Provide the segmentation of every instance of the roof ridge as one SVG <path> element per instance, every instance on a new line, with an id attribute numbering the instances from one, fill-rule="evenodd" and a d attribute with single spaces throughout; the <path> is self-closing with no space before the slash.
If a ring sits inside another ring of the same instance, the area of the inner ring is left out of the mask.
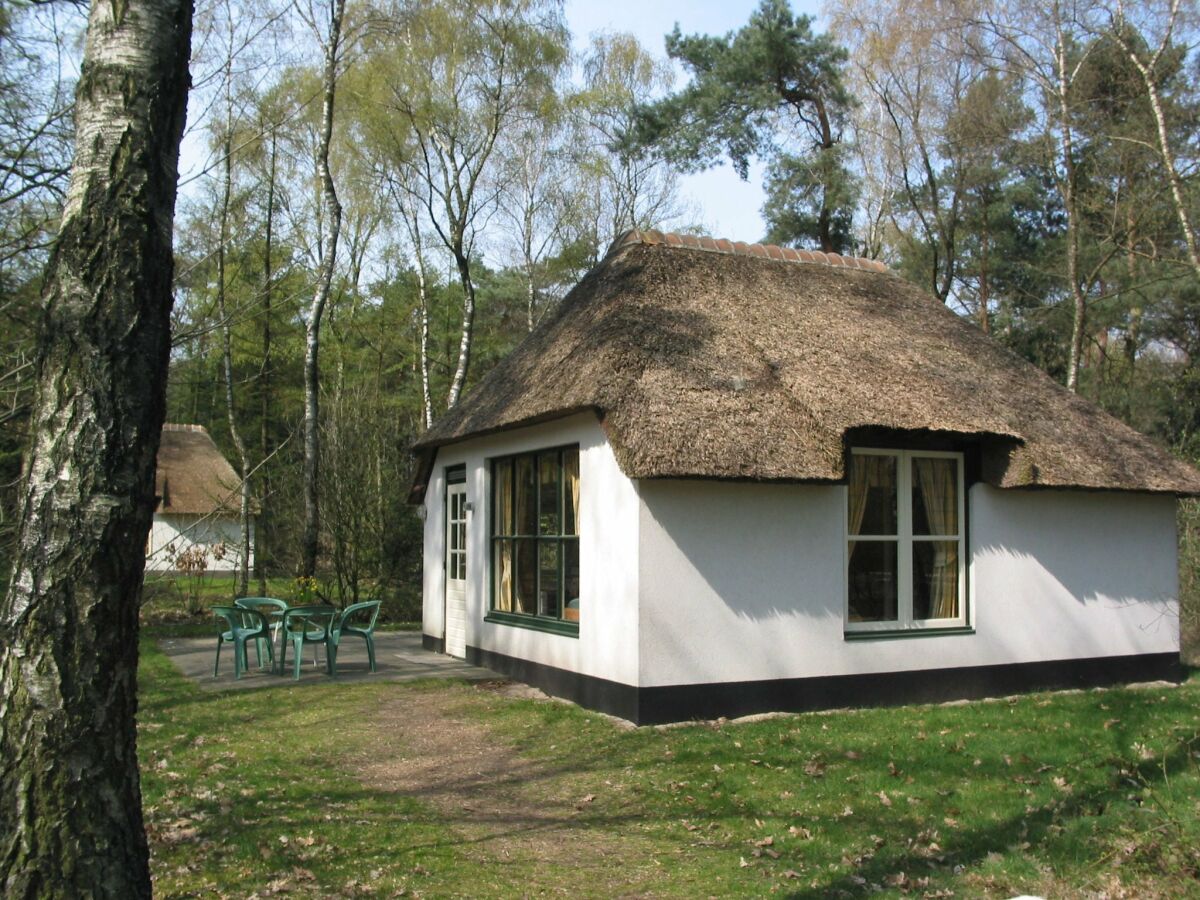
<path id="1" fill-rule="evenodd" d="M 757 243 L 748 244 L 744 242 L 706 236 L 659 231 L 651 229 L 632 229 L 619 236 L 613 243 L 606 255 L 610 256 L 627 246 L 634 244 L 674 247 L 735 255 L 742 255 L 789 262 L 822 264 L 830 266 L 886 273 L 891 270 L 884 263 L 871 259 Z"/>

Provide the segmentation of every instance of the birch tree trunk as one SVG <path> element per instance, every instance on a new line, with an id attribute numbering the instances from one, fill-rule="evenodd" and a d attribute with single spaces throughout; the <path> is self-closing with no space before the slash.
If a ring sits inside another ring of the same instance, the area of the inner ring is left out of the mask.
<path id="1" fill-rule="evenodd" d="M 226 250 L 229 239 L 229 211 L 232 189 L 232 103 L 227 106 L 227 113 L 222 151 L 224 156 L 217 259 L 217 285 L 218 313 L 221 321 L 222 351 L 226 411 L 231 437 L 238 455 L 240 468 L 239 537 L 239 562 L 236 586 L 237 596 L 248 595 L 250 545 L 251 469 L 248 453 L 237 423 L 234 384 L 232 341 L 232 323 L 227 309 L 226 288 L 227 279 Z"/>
<path id="2" fill-rule="evenodd" d="M 138 615 L 147 536 L 154 507 L 155 461 L 164 416 L 172 281 L 172 229 L 179 145 L 185 116 L 192 9 L 191 0 L 125 0 L 92 3 L 76 104 L 76 152 L 60 230 L 47 272 L 31 445 L 27 455 L 13 578 L 0 610 L 0 842 L 0 891 L 6 898 L 83 897 L 137 898 L 151 895 L 137 765 L 135 728 Z"/>
<path id="3" fill-rule="evenodd" d="M 420 373 L 421 377 L 423 420 L 425 429 L 431 428 L 433 421 L 433 411 L 430 378 L 429 344 L 430 340 L 430 319 L 426 267 L 418 229 L 414 226 L 414 233 L 419 234 L 415 241 L 415 249 L 417 260 L 420 329 Z"/>
<path id="4" fill-rule="evenodd" d="M 457 403 L 464 388 L 469 368 L 473 337 L 473 327 L 476 305 L 475 291 L 468 257 L 462 251 L 462 242 L 460 237 L 454 251 L 456 263 L 463 291 L 463 313 L 458 361 L 447 397 L 447 409 L 453 408 Z"/>
<path id="5" fill-rule="evenodd" d="M 324 63 L 321 132 L 316 161 L 326 219 L 325 229 L 321 239 L 320 269 L 317 284 L 306 322 L 306 344 L 304 366 L 304 463 L 303 471 L 305 520 L 302 541 L 302 575 L 315 576 L 319 534 L 318 478 L 319 474 L 319 374 L 318 363 L 321 321 L 330 295 L 341 223 L 341 208 L 329 163 L 329 153 L 331 145 L 344 0 L 333 0 L 330 10 L 329 32 L 324 42 Z"/>
<path id="6" fill-rule="evenodd" d="M 260 466 L 264 466 L 273 452 L 270 427 L 272 362 L 271 358 L 272 340 L 271 322 L 273 286 L 272 255 L 277 159 L 277 126 L 271 124 L 263 267 L 261 354 L 259 376 L 260 416 L 259 452 Z M 264 557 L 264 538 L 269 533 L 268 503 L 263 502 L 257 517 L 255 536 L 255 562 L 260 593 L 265 596 L 267 592 L 266 577 L 266 561 Z M 266 495 L 261 486 L 267 483 L 265 470 L 260 478 L 260 495 Z"/>
<path id="7" fill-rule="evenodd" d="M 1162 41 L 1148 62 L 1143 60 L 1125 34 L 1126 20 L 1122 3 L 1117 3 L 1117 14 L 1114 18 L 1112 33 L 1124 52 L 1141 76 L 1155 120 L 1159 151 L 1170 185 L 1173 205 L 1185 244 L 1189 263 L 1196 274 L 1200 277 L 1200 253 L 1190 218 L 1174 153 L 1170 140 L 1167 120 L 1157 83 L 1155 70 L 1162 55 L 1169 47 L 1172 33 L 1179 10 L 1179 0 L 1171 0 L 1168 21 Z"/>
<path id="8" fill-rule="evenodd" d="M 1077 392 L 1086 319 L 1086 297 L 1081 287 L 1079 275 L 1079 229 L 1076 199 L 1076 175 L 1071 117 L 1069 103 L 1071 79 L 1067 71 L 1067 47 L 1062 24 L 1056 8 L 1057 37 L 1055 47 L 1055 60 L 1057 72 L 1057 99 L 1060 122 L 1060 142 L 1062 154 L 1063 177 L 1059 184 L 1067 220 L 1067 273 L 1073 301 L 1073 317 L 1066 387 L 1073 392 Z"/>

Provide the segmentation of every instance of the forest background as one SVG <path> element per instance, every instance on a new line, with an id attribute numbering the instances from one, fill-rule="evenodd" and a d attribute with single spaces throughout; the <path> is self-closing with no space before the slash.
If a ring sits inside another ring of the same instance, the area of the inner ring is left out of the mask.
<path id="1" fill-rule="evenodd" d="M 198 4 L 184 177 L 176 217 L 176 286 L 167 420 L 205 425 L 245 479 L 244 508 L 259 505 L 257 569 L 235 579 L 235 591 L 269 577 L 315 574 L 325 596 L 340 603 L 384 595 L 394 616 L 418 617 L 422 525 L 406 499 L 413 472 L 411 441 L 545 317 L 618 235 L 633 227 L 707 233 L 713 208 L 684 189 L 686 175 L 724 164 L 762 187 L 761 233 L 722 235 L 879 258 L 1058 380 L 1193 462 L 1200 460 L 1200 271 L 1194 222 L 1200 217 L 1200 17 L 1194 4 L 945 0 L 835 0 L 813 21 L 780 0 L 764 0 L 729 34 L 697 34 L 683 5 L 662 53 L 630 32 L 571 35 L 563 5 L 545 0 L 207 1 Z M 7 573 L 34 374 L 42 274 L 55 237 L 72 150 L 71 110 L 86 8 L 66 1 L 4 3 L 0 19 L 0 569 Z M 1186 643 L 1195 648 L 1200 571 L 1200 510 L 1189 500 L 1179 514 Z"/>

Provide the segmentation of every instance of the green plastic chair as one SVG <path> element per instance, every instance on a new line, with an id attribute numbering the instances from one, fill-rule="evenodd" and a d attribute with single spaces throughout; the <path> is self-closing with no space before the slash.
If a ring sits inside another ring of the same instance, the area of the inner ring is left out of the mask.
<path id="1" fill-rule="evenodd" d="M 216 606 L 211 608 L 213 613 L 227 624 L 229 630 L 219 632 L 213 678 L 218 677 L 220 654 L 223 643 L 228 642 L 234 643 L 235 661 L 235 679 L 240 679 L 248 664 L 246 653 L 246 641 L 268 638 L 268 653 L 273 661 L 273 647 L 270 641 L 270 627 L 264 615 L 257 610 L 232 606 Z"/>
<path id="2" fill-rule="evenodd" d="M 303 649 L 304 644 L 325 644 L 327 648 L 326 655 L 326 670 L 330 672 L 330 660 L 328 648 L 328 639 L 331 622 L 336 613 L 335 607 L 327 605 L 308 605 L 288 608 L 284 613 L 281 628 L 282 632 L 281 653 L 279 665 L 281 674 L 285 670 L 287 646 L 292 643 L 294 651 L 294 680 L 299 680 Z"/>
<path id="3" fill-rule="evenodd" d="M 376 667 L 373 634 L 381 603 L 377 600 L 354 604 L 344 609 L 331 623 L 327 645 L 327 664 L 330 674 L 336 676 L 336 659 L 341 638 L 346 635 L 362 637 L 365 641 L 369 659 L 369 668 L 372 673 L 376 672 Z"/>
<path id="4" fill-rule="evenodd" d="M 280 599 L 267 597 L 242 597 L 234 601 L 235 606 L 247 609 L 254 609 L 269 615 L 271 610 L 284 611 L 288 608 L 288 603 Z M 271 638 L 267 639 L 265 643 L 273 643 L 281 628 L 281 619 L 276 619 L 273 621 L 269 620 L 272 633 Z M 255 641 L 256 657 L 259 667 L 262 668 L 263 662 L 262 647 L 265 640 L 261 638 Z M 273 662 L 273 647 L 270 656 Z"/>

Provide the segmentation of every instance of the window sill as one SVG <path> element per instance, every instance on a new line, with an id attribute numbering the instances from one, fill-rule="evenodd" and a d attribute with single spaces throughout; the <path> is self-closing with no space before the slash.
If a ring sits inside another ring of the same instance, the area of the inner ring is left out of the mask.
<path id="1" fill-rule="evenodd" d="M 941 628 L 923 628 L 883 630 L 844 631 L 844 640 L 849 641 L 884 640 L 943 636 L 972 635 L 976 633 L 974 628 L 970 626 L 953 626 Z"/>
<path id="2" fill-rule="evenodd" d="M 506 625 L 570 637 L 578 638 L 579 626 L 577 622 L 553 620 L 524 615 L 492 611 L 485 615 L 484 621 L 489 623 Z"/>

